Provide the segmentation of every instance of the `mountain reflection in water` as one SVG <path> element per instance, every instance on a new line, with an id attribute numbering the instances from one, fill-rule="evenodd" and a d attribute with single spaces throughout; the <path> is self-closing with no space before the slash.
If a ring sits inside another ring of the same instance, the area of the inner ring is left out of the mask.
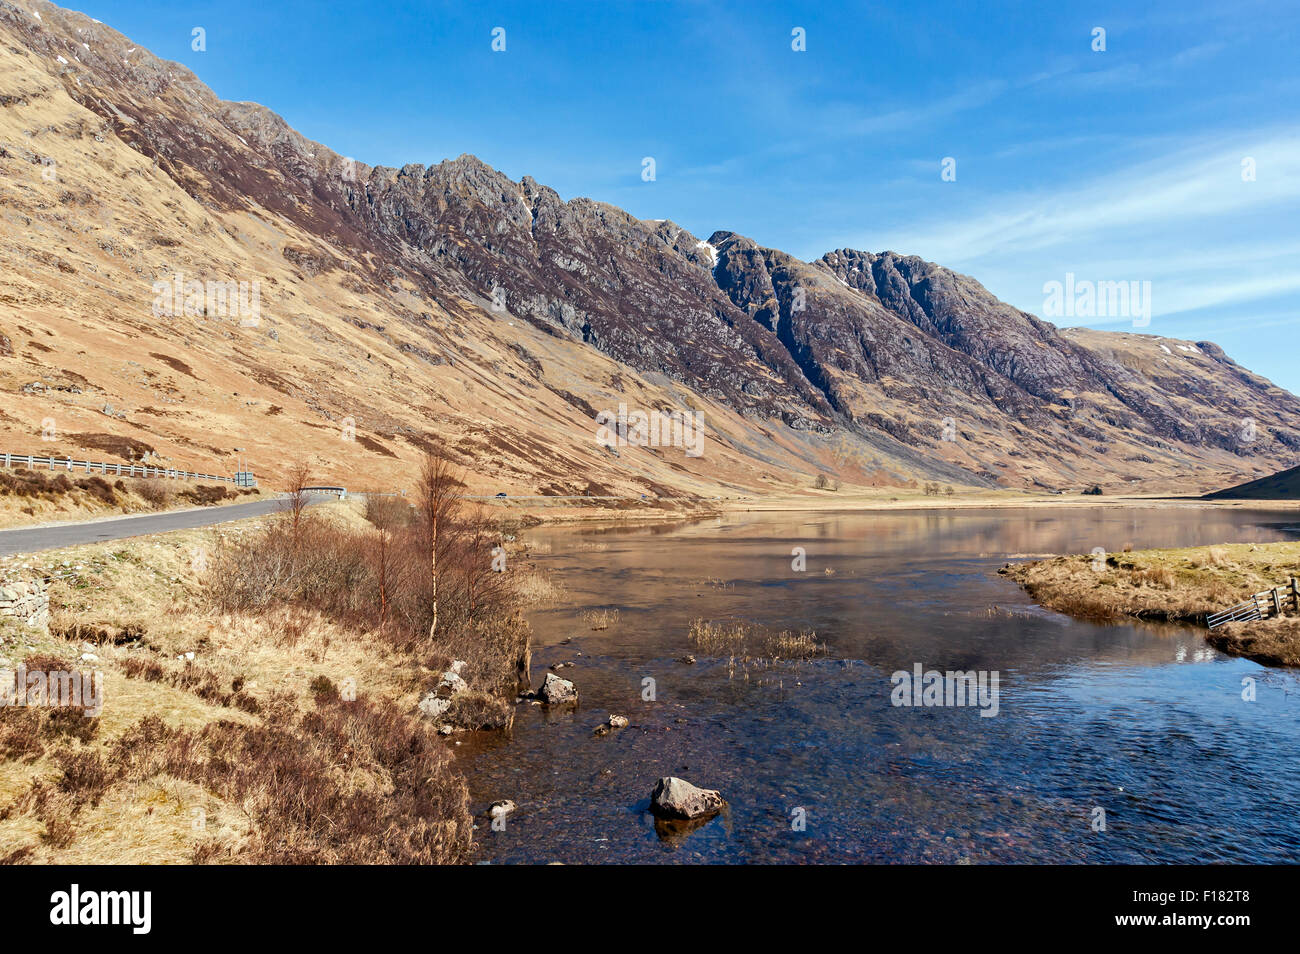
<path id="1" fill-rule="evenodd" d="M 535 612 L 534 685 L 553 662 L 574 661 L 562 674 L 578 684 L 582 708 L 562 713 L 522 704 L 511 736 L 479 734 L 456 746 L 476 810 L 501 797 L 520 804 L 502 832 L 479 827 L 480 860 L 495 862 L 1289 862 L 1300 854 L 1299 683 L 1294 675 L 1223 656 L 1207 646 L 1200 631 L 1178 626 L 1087 624 L 1041 609 L 995 571 L 1010 559 L 1031 555 L 1294 539 L 1295 515 L 1171 506 L 1145 508 L 735 515 L 673 526 L 536 530 L 536 563 L 566 589 L 559 606 Z M 690 620 L 736 616 L 775 629 L 815 629 L 829 653 L 810 663 L 746 664 L 704 656 L 687 639 Z M 998 716 L 981 719 L 978 708 L 892 707 L 890 674 L 920 664 L 927 670 L 997 671 L 1001 680 Z M 697 826 L 659 826 L 646 809 L 655 779 L 669 773 L 724 793 L 729 810 Z M 613 627 L 594 633 L 581 620 L 582 611 L 607 607 L 621 611 Z M 591 733 L 610 712 L 629 716 L 630 727 L 598 739 Z M 1256 679 L 1256 702 L 1242 701 L 1242 679 Z M 791 570 L 795 546 L 806 550 L 807 571 Z M 642 700 L 646 678 L 654 680 L 654 701 Z M 1105 831 L 1093 831 L 1098 807 L 1104 811 Z"/>

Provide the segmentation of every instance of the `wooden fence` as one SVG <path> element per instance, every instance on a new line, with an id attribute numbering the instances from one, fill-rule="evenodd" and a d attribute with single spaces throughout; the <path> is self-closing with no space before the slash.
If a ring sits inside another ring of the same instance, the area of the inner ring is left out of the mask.
<path id="1" fill-rule="evenodd" d="M 1300 584 L 1295 577 L 1291 577 L 1288 587 L 1279 586 L 1253 595 L 1246 600 L 1217 613 L 1211 614 L 1207 617 L 1207 625 L 1212 629 L 1227 623 L 1265 619 L 1272 615 L 1281 615 L 1288 603 L 1292 609 L 1300 613 Z"/>

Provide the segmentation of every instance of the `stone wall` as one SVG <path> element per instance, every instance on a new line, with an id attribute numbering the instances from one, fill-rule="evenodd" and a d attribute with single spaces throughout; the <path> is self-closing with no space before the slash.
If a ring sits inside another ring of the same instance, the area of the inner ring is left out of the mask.
<path id="1" fill-rule="evenodd" d="M 7 582 L 0 584 L 0 618 L 12 619 L 23 624 L 44 629 L 49 627 L 49 597 L 46 584 L 39 580 Z"/>

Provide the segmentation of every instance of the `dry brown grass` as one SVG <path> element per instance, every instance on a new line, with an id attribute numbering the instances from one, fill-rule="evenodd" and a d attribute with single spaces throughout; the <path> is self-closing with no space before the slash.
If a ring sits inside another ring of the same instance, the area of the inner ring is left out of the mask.
<path id="1" fill-rule="evenodd" d="M 825 646 L 818 642 L 815 632 L 807 631 L 794 632 L 790 631 L 782 631 L 768 637 L 765 641 L 766 656 L 775 659 L 810 659 L 825 652 Z"/>
<path id="2" fill-rule="evenodd" d="M 1189 622 L 1204 625 L 1207 616 L 1300 576 L 1300 543 L 1283 542 L 1266 544 L 1235 544 L 1211 547 L 1137 551 L 1107 556 L 1104 569 L 1094 569 L 1093 557 L 1086 555 L 1038 560 L 1004 567 L 1000 572 L 1022 584 L 1030 596 L 1047 607 L 1072 616 L 1110 622 L 1124 617 Z M 1288 657 L 1293 620 L 1287 619 L 1234 625 L 1213 631 L 1209 638 L 1214 646 L 1270 664 Z"/>
<path id="3" fill-rule="evenodd" d="M 552 604 L 562 599 L 565 593 L 565 588 L 548 574 L 535 571 L 518 574 L 516 585 L 516 593 L 526 604 L 534 606 Z"/>
<path id="4" fill-rule="evenodd" d="M 729 582 L 720 578 L 712 577 L 706 577 L 695 582 L 697 586 L 718 590 L 730 589 L 734 588 L 734 583 Z"/>
<path id="5" fill-rule="evenodd" d="M 737 653 L 742 650 L 750 634 L 751 627 L 739 621 L 716 621 L 701 619 L 691 621 L 688 637 L 694 646 L 701 652 L 710 656 L 723 656 Z"/>
<path id="6" fill-rule="evenodd" d="M 449 863 L 464 860 L 470 848 L 470 823 L 464 782 L 449 771 L 449 757 L 431 727 L 386 700 L 359 699 L 350 702 L 318 694 L 316 708 L 306 711 L 272 699 L 266 719 L 254 724 L 217 720 L 196 730 L 173 727 L 158 716 L 146 716 L 102 749 L 62 747 L 51 758 L 59 771 L 53 780 L 38 779 L 0 812 L 0 824 L 10 824 L 12 834 L 38 836 L 11 850 L 24 853 L 14 860 L 114 860 L 124 835 L 136 832 L 153 851 L 142 852 L 133 838 L 127 845 L 142 859 L 158 860 L 151 842 L 161 834 L 168 848 L 176 848 L 177 816 L 190 820 L 189 860 L 258 863 Z M 166 797 L 159 832 L 142 823 L 153 811 L 140 807 L 170 789 L 178 793 L 175 805 Z M 207 815 L 231 814 L 235 805 L 248 822 L 208 830 Z M 105 827 L 134 815 L 131 832 Z M 114 809 L 96 818 L 96 809 L 110 801 Z M 76 852 L 52 853 L 76 846 Z"/>
<path id="7" fill-rule="evenodd" d="M 581 616 L 585 624 L 593 631 L 600 631 L 605 630 L 618 623 L 620 616 L 620 611 L 616 608 L 606 608 L 604 609 L 584 611 Z"/>
<path id="8" fill-rule="evenodd" d="M 510 726 L 521 658 L 526 670 L 528 631 L 506 590 L 477 585 L 491 564 L 466 566 L 461 557 L 488 542 L 486 530 L 467 517 L 446 528 L 439 633 L 434 640 L 423 627 L 419 586 L 392 594 L 387 620 L 378 617 L 375 528 L 348 504 L 325 504 L 300 514 L 296 549 L 286 516 L 39 554 L 7 561 L 6 574 L 66 572 L 52 587 L 51 633 L 5 628 L 0 656 L 11 662 L 45 654 L 67 666 L 102 670 L 105 706 L 99 718 L 41 710 L 0 710 L 0 861 L 69 863 L 451 863 L 465 860 L 472 844 L 466 792 L 433 725 L 418 715 L 417 703 L 454 658 L 467 661 L 462 673 L 471 688 L 440 721 L 483 730 Z M 244 589 L 233 594 L 222 589 L 232 578 Z M 395 547 L 390 581 L 401 576 Z M 233 574 L 226 561 L 244 560 L 244 569 Z M 76 662 L 89 649 L 98 661 Z"/>
<path id="9" fill-rule="evenodd" d="M 690 624 L 689 639 L 702 654 L 718 657 L 733 657 L 745 660 L 807 660 L 823 654 L 826 646 L 817 640 L 815 632 L 770 631 L 751 623 L 735 620 L 715 620 L 695 619 Z"/>
<path id="10" fill-rule="evenodd" d="M 1264 665 L 1285 666 L 1300 666 L 1300 618 L 1284 616 L 1246 623 L 1230 623 L 1207 633 L 1207 641 L 1220 651 L 1249 658 Z"/>
<path id="11" fill-rule="evenodd" d="M 221 484 L 153 478 L 134 478 L 53 470 L 0 467 L 0 526 L 17 526 L 42 522 L 137 513 L 178 507 L 205 506 L 258 499 L 261 493 L 251 489 L 238 489 Z"/>
<path id="12" fill-rule="evenodd" d="M 1286 583 L 1290 576 L 1300 575 L 1300 544 L 1285 542 L 1265 544 L 1236 544 L 1213 547 L 1137 551 L 1108 555 L 1102 570 L 1094 569 L 1093 556 L 1083 555 L 1031 561 L 1006 567 L 1000 572 L 1021 583 L 1032 597 L 1049 607 L 1074 616 L 1108 621 L 1127 616 L 1148 619 L 1203 622 L 1206 616 L 1264 590 Z"/>

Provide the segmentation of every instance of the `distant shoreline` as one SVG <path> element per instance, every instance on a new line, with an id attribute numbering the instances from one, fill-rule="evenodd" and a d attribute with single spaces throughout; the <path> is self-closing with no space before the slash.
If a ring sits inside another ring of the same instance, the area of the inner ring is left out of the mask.
<path id="1" fill-rule="evenodd" d="M 530 497 L 526 503 L 515 497 L 487 504 L 528 519 L 532 525 L 550 525 L 595 523 L 652 522 L 738 513 L 837 513 L 1084 508 L 1098 509 L 1137 508 L 1288 510 L 1300 511 L 1300 500 L 1210 500 L 1197 496 L 1152 495 L 1148 496 L 1018 495 L 997 492 L 985 494 L 958 494 L 951 498 L 924 497 L 918 494 L 882 496 L 851 496 L 833 493 L 815 497 L 784 496 L 662 501 L 669 506 L 621 508 L 564 504 L 553 507 Z"/>

